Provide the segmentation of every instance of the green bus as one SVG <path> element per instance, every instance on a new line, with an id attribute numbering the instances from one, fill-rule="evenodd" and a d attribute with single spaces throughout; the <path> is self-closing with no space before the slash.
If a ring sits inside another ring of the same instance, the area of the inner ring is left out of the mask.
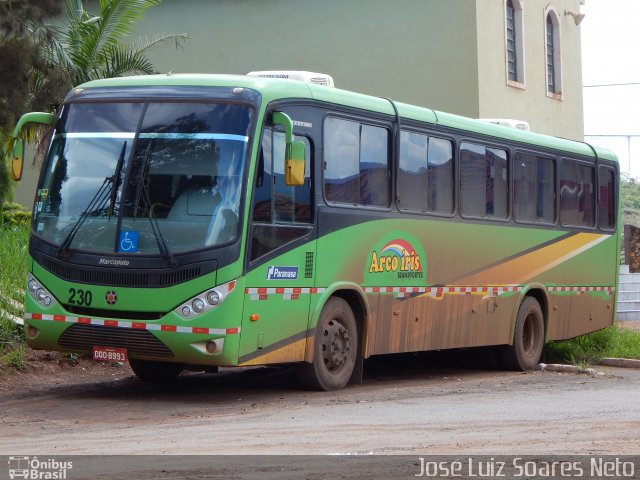
<path id="1" fill-rule="evenodd" d="M 185 369 L 216 371 L 218 367 L 297 363 L 302 379 L 313 389 L 335 390 L 362 380 L 363 360 L 375 355 L 494 345 L 506 369 L 534 369 L 546 341 L 571 338 L 612 325 L 615 314 L 619 236 L 617 221 L 619 166 L 613 153 L 593 146 L 333 88 L 329 77 L 305 73 L 271 73 L 245 75 L 161 75 L 107 79 L 83 84 L 69 93 L 56 116 L 31 112 L 21 118 L 14 132 L 13 175 L 20 179 L 24 153 L 23 129 L 32 124 L 50 125 L 51 139 L 36 191 L 30 240 L 24 332 L 31 348 L 91 354 L 95 360 L 128 362 L 140 379 L 159 380 L 174 377 Z"/>

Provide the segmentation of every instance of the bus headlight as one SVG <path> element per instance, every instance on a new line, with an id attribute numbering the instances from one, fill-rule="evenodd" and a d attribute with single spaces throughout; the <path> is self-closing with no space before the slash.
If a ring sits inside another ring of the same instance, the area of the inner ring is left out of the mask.
<path id="1" fill-rule="evenodd" d="M 215 308 L 223 302 L 226 297 L 235 287 L 236 282 L 234 281 L 209 289 L 183 303 L 174 310 L 185 319 L 191 319 L 196 317 L 200 314 L 206 312 Z"/>
<path id="2" fill-rule="evenodd" d="M 197 298 L 193 300 L 192 305 L 193 310 L 197 313 L 200 313 L 204 311 L 205 307 L 205 303 L 201 298 Z"/>
<path id="3" fill-rule="evenodd" d="M 29 273 L 27 275 L 27 291 L 33 299 L 45 307 L 49 307 L 56 303 L 53 296 L 47 289 L 43 286 Z"/>
<path id="4" fill-rule="evenodd" d="M 219 303 L 220 299 L 220 297 L 219 293 L 215 290 L 210 290 L 212 291 L 207 292 L 206 297 L 207 303 L 210 305 L 215 306 Z"/>

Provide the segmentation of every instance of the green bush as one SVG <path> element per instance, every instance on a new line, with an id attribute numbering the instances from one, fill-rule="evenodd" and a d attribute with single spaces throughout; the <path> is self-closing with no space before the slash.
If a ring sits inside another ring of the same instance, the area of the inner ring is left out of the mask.
<path id="1" fill-rule="evenodd" d="M 615 357 L 640 359 L 640 332 L 626 330 L 614 326 L 569 340 L 552 342 L 546 345 L 545 350 L 547 361 L 556 361 L 567 362 L 578 365 L 597 364 L 603 357 Z"/>
<path id="2" fill-rule="evenodd" d="M 11 346 L 5 350 L 0 355 L 0 366 L 7 366 L 19 370 L 24 368 L 26 363 L 25 360 L 26 347 L 24 343 L 19 343 Z"/>
<path id="3" fill-rule="evenodd" d="M 9 202 L 3 204 L 0 213 L 0 227 L 19 227 L 29 225 L 31 221 L 32 216 L 31 212 L 26 210 L 20 204 Z"/>
<path id="4" fill-rule="evenodd" d="M 29 227 L 24 225 L 16 225 L 10 226 L 6 224 L 0 227 L 0 366 L 9 366 L 15 368 L 21 368 L 23 364 L 22 356 L 25 350 L 23 328 L 12 321 L 12 317 L 22 318 L 22 305 L 24 301 L 28 254 L 28 247 Z"/>

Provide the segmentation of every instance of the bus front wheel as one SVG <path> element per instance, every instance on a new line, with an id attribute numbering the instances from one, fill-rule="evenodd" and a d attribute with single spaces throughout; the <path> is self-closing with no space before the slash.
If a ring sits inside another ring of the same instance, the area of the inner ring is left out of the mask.
<path id="1" fill-rule="evenodd" d="M 143 381 L 154 382 L 160 382 L 172 380 L 182 372 L 183 368 L 182 364 L 166 362 L 155 361 L 135 359 L 130 358 L 129 361 L 130 367 L 138 378 Z"/>
<path id="2" fill-rule="evenodd" d="M 314 357 L 312 363 L 304 363 L 301 368 L 301 377 L 304 383 L 312 389 L 329 391 L 343 388 L 348 382 L 354 370 L 358 353 L 358 332 L 354 314 L 348 303 L 343 298 L 333 297 L 324 305 L 317 324 L 314 337 Z"/>
<path id="3" fill-rule="evenodd" d="M 536 299 L 532 297 L 526 297 L 521 304 L 519 308 L 516 320 L 513 345 L 503 347 L 502 352 L 502 361 L 505 367 L 511 370 L 533 370 L 540 360 L 544 344 L 544 319 L 541 307 Z"/>

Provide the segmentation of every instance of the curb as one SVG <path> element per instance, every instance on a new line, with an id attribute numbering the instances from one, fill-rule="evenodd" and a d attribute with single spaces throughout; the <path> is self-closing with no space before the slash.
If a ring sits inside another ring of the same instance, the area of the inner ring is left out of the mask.
<path id="1" fill-rule="evenodd" d="M 547 371 L 567 373 L 586 374 L 595 377 L 599 376 L 603 376 L 606 374 L 604 372 L 598 371 L 592 368 L 584 368 L 577 366 L 573 365 L 557 364 L 549 364 L 541 363 L 536 366 L 536 370 L 539 370 L 543 372 Z"/>
<path id="2" fill-rule="evenodd" d="M 640 360 L 636 359 L 612 358 L 603 358 L 600 363 L 600 365 L 607 366 L 627 368 L 640 368 Z"/>

